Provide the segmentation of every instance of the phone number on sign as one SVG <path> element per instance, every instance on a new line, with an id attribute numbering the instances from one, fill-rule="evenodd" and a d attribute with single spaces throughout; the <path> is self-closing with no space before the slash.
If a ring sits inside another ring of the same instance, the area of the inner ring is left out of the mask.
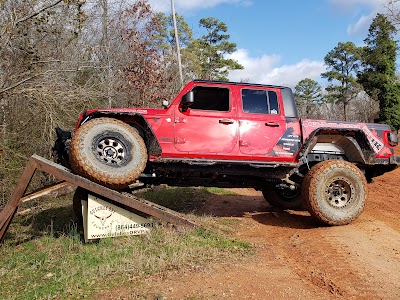
<path id="1" fill-rule="evenodd" d="M 150 228 L 154 227 L 154 223 L 143 223 L 139 224 L 135 223 L 130 224 L 116 225 L 116 230 L 127 230 L 141 228 Z"/>

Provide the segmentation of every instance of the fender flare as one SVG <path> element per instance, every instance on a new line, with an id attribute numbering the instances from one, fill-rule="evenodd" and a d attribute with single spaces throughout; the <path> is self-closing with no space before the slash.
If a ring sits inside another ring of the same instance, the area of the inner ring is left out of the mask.
<path id="1" fill-rule="evenodd" d="M 162 154 L 162 149 L 158 140 L 154 132 L 149 124 L 145 118 L 141 114 L 133 112 L 114 112 L 100 111 L 96 111 L 88 114 L 84 111 L 81 121 L 78 125 L 78 127 L 88 120 L 101 117 L 108 117 L 118 119 L 123 121 L 132 126 L 136 125 L 140 127 L 139 134 L 143 135 L 144 141 L 146 145 L 147 150 L 150 155 L 158 156 Z"/>
<path id="2" fill-rule="evenodd" d="M 360 129 L 341 129 L 322 127 L 324 128 L 319 128 L 312 132 L 306 142 L 302 146 L 298 154 L 297 159 L 302 161 L 309 154 L 317 143 L 320 136 L 331 136 L 336 143 L 343 149 L 349 161 L 369 165 L 375 164 L 376 160 L 376 156 L 369 142 L 365 133 Z"/>

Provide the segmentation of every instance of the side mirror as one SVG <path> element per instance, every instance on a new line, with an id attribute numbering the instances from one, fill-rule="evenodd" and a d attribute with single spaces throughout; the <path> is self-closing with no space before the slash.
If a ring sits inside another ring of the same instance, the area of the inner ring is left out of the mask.
<path id="1" fill-rule="evenodd" d="M 189 106 L 194 103 L 194 95 L 193 91 L 191 91 L 189 92 L 183 96 L 183 104 L 187 105 L 188 106 Z"/>
<path id="2" fill-rule="evenodd" d="M 190 91 L 182 97 L 182 112 L 186 112 L 190 106 L 194 103 L 194 92 L 192 91 Z"/>

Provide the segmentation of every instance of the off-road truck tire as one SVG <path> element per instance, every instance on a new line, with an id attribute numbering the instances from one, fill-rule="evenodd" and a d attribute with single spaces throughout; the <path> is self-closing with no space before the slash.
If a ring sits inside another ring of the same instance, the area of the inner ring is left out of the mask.
<path id="1" fill-rule="evenodd" d="M 122 189 L 127 187 L 138 179 L 146 165 L 148 156 L 146 147 L 142 138 L 134 128 L 122 121 L 110 118 L 97 118 L 84 123 L 76 132 L 72 139 L 69 152 L 69 156 L 71 167 L 74 172 L 102 185 L 115 189 Z"/>
<path id="2" fill-rule="evenodd" d="M 303 205 L 301 196 L 300 191 L 282 190 L 278 190 L 264 189 L 263 188 L 262 193 L 265 199 L 271 206 L 284 209 L 297 209 L 302 208 Z"/>
<path id="3" fill-rule="evenodd" d="M 365 177 L 361 170 L 351 163 L 343 160 L 328 160 L 316 164 L 306 175 L 302 184 L 302 198 L 304 206 L 310 213 L 313 217 L 322 222 L 331 225 L 343 225 L 348 224 L 357 218 L 362 212 L 366 204 L 367 194 L 367 182 Z"/>

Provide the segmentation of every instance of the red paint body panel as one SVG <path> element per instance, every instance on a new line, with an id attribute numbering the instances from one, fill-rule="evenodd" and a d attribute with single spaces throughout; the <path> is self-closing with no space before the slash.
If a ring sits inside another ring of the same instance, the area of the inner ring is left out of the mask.
<path id="1" fill-rule="evenodd" d="M 94 113 L 123 114 L 125 119 L 129 123 L 130 115 L 139 114 L 145 118 L 152 129 L 162 149 L 161 157 L 152 156 L 149 160 L 155 160 L 161 158 L 178 158 L 275 162 L 293 163 L 298 161 L 298 154 L 302 144 L 306 142 L 315 131 L 321 128 L 338 129 L 361 130 L 366 133 L 368 139 L 378 158 L 387 158 L 393 155 L 393 151 L 384 135 L 390 129 L 387 125 L 304 119 L 304 121 L 294 117 L 285 117 L 285 111 L 280 87 L 231 83 L 190 81 L 166 109 L 142 108 L 127 108 L 90 110 L 80 116 L 77 128 L 85 117 Z M 185 112 L 182 108 L 182 100 L 184 95 L 197 86 L 215 87 L 229 89 L 229 111 L 208 111 L 188 108 Z M 276 92 L 278 99 L 279 111 L 273 114 L 251 113 L 244 111 L 242 103 L 242 89 Z"/>
<path id="2" fill-rule="evenodd" d="M 393 147 L 389 146 L 387 138 L 384 133 L 389 131 L 390 133 L 389 126 L 384 124 L 368 123 L 359 123 L 339 121 L 314 120 L 310 119 L 305 119 L 300 123 L 302 124 L 303 138 L 303 142 L 307 141 L 312 133 L 316 130 L 320 128 L 340 129 L 357 130 L 363 131 L 366 135 L 371 147 L 375 153 L 377 158 L 388 158 L 393 155 L 394 152 Z"/>

